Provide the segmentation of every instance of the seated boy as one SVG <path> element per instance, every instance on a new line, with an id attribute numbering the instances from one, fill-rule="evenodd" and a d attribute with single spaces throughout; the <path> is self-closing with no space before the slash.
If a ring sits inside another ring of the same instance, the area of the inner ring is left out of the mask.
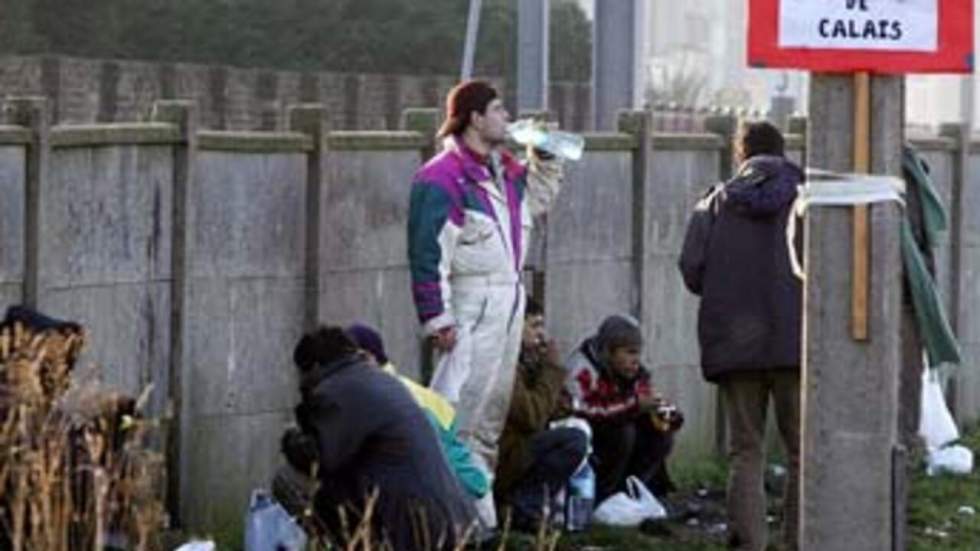
<path id="1" fill-rule="evenodd" d="M 544 327 L 544 311 L 539 303 L 529 298 L 526 307 L 521 351 L 518 362 L 510 408 L 499 444 L 500 453 L 494 485 L 494 494 L 500 508 L 510 507 L 514 527 L 521 530 L 537 530 L 546 504 L 545 497 L 554 498 L 585 459 L 588 447 L 588 436 L 584 431 L 569 427 L 548 429 L 549 421 L 568 414 L 567 404 L 563 405 L 563 383 L 566 375 L 553 340 L 548 340 Z"/>
<path id="2" fill-rule="evenodd" d="M 637 476 L 657 495 L 663 495 L 674 489 L 666 470 L 666 459 L 673 446 L 673 435 L 682 425 L 684 416 L 652 389 L 649 372 L 639 363 L 643 335 L 636 321 L 623 316 L 610 316 L 603 321 L 596 335 L 586 339 L 568 360 L 566 386 L 574 414 L 587 420 L 592 428 L 594 453 L 592 459 L 596 477 L 596 504 L 623 488 L 626 478 L 631 475 Z"/>

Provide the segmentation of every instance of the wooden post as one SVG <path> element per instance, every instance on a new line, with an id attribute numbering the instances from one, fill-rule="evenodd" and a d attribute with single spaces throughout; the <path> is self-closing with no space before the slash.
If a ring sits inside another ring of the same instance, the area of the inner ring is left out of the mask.
<path id="1" fill-rule="evenodd" d="M 868 284 L 870 276 L 869 269 L 869 244 L 868 205 L 858 205 L 853 208 L 853 228 L 852 241 L 853 261 L 852 284 L 852 337 L 858 341 L 868 341 Z M 854 75 L 854 170 L 858 173 L 868 173 L 870 168 L 870 78 L 868 72 L 859 72 Z"/>

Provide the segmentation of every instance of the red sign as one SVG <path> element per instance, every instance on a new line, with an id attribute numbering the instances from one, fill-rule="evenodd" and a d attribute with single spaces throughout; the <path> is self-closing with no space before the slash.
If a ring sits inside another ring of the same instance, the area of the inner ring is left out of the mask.
<path id="1" fill-rule="evenodd" d="M 757 68 L 795 68 L 826 72 L 925 73 L 972 73 L 974 64 L 973 37 L 973 0 L 750 0 L 748 32 L 748 64 Z"/>

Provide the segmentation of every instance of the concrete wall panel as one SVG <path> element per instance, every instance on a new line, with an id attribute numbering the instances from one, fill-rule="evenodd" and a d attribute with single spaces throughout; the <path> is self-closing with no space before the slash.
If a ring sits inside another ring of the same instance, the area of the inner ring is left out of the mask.
<path id="1" fill-rule="evenodd" d="M 102 381 L 135 396 L 150 383 L 154 384 L 151 413 L 163 413 L 169 391 L 168 378 L 170 359 L 170 315 L 172 188 L 172 149 L 167 146 L 110 146 L 57 149 L 51 154 L 49 181 L 42 184 L 40 214 L 38 307 L 51 315 L 81 322 L 88 330 L 90 341 L 80 365 L 99 365 Z"/>
<path id="2" fill-rule="evenodd" d="M 421 340 L 412 297 L 407 252 L 407 221 L 411 180 L 421 161 L 420 152 L 416 150 L 396 151 L 332 151 L 328 153 L 321 207 L 320 252 L 320 322 L 346 324 L 358 321 L 372 325 L 381 332 L 389 355 L 405 374 L 418 378 L 421 373 L 419 365 Z"/>
<path id="3" fill-rule="evenodd" d="M 192 529 L 235 524 L 246 507 L 249 489 L 267 484 L 279 455 L 276 444 L 296 399 L 296 373 L 292 363 L 292 348 L 303 332 L 305 293 L 306 156 L 298 153 L 270 154 L 208 151 L 200 153 L 196 163 L 196 178 L 188 191 L 188 247 L 184 341 L 181 491 L 183 519 Z"/>

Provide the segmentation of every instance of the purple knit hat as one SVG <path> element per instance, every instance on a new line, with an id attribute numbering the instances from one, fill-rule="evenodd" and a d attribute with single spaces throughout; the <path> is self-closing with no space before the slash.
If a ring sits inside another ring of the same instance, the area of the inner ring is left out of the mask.
<path id="1" fill-rule="evenodd" d="M 346 329 L 346 333 L 354 340 L 358 347 L 372 354 L 380 365 L 386 364 L 389 360 L 386 354 L 382 338 L 380 334 L 373 328 L 365 324 L 356 323 L 350 326 Z"/>

